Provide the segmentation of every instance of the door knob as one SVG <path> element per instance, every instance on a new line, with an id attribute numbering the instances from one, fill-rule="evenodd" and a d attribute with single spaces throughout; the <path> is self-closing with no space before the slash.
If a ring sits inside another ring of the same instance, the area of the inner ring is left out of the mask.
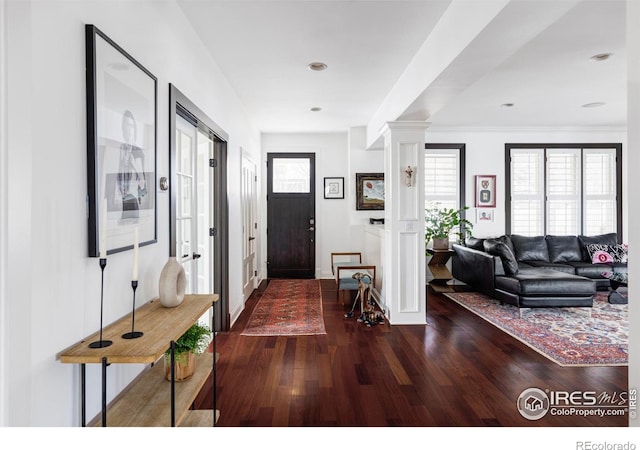
<path id="1" fill-rule="evenodd" d="M 194 252 L 192 256 L 192 257 L 194 260 L 200 258 L 201 256 L 201 255 Z"/>
<path id="2" fill-rule="evenodd" d="M 249 237 L 248 240 L 250 241 L 255 240 L 255 237 Z"/>

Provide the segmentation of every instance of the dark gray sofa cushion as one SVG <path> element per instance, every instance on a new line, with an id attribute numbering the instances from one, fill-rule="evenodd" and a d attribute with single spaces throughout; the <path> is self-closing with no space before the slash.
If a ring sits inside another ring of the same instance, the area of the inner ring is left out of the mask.
<path id="1" fill-rule="evenodd" d="M 477 250 L 484 251 L 484 247 L 483 245 L 484 239 L 476 238 L 472 236 L 466 239 L 465 243 L 467 247 Z"/>
<path id="2" fill-rule="evenodd" d="M 582 260 L 586 262 L 591 262 L 589 253 L 586 247 L 587 244 L 596 244 L 617 245 L 617 233 L 607 233 L 609 234 L 604 234 L 592 236 L 587 236 L 579 235 L 578 238 L 580 244 L 582 255 Z"/>
<path id="3" fill-rule="evenodd" d="M 502 262 L 505 274 L 508 275 L 514 275 L 518 273 L 518 263 L 513 252 L 509 247 L 509 246 L 499 239 L 485 239 L 483 245 L 485 251 L 491 255 L 499 256 Z"/>
<path id="4" fill-rule="evenodd" d="M 496 289 L 502 290 L 523 296 L 552 296 L 557 297 L 568 296 L 591 296 L 595 294 L 596 290 L 594 281 L 586 278 L 549 269 L 535 268 L 530 269 L 522 269 L 516 276 L 497 276 L 495 281 L 496 283 Z"/>
<path id="5" fill-rule="evenodd" d="M 510 239 L 513 245 L 514 251 L 517 261 L 550 261 L 545 236 L 537 236 L 533 237 L 518 235 L 511 235 Z"/>
<path id="6" fill-rule="evenodd" d="M 549 261 L 553 263 L 559 263 L 575 261 L 582 261 L 583 257 L 577 236 L 560 236 L 546 235 L 546 240 L 549 257 Z"/>
<path id="7" fill-rule="evenodd" d="M 572 264 L 566 263 L 555 263 L 544 261 L 527 261 L 526 263 L 533 267 L 549 269 L 555 270 L 569 274 L 575 274 L 575 269 Z"/>

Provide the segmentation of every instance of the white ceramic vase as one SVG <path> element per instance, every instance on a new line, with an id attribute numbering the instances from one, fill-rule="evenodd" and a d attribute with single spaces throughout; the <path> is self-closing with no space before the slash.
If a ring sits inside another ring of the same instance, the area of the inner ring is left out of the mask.
<path id="1" fill-rule="evenodd" d="M 184 298 L 186 285 L 186 279 L 184 267 L 179 263 L 175 257 L 170 257 L 161 272 L 159 282 L 159 299 L 162 306 L 169 308 L 175 307 L 181 304 Z"/>

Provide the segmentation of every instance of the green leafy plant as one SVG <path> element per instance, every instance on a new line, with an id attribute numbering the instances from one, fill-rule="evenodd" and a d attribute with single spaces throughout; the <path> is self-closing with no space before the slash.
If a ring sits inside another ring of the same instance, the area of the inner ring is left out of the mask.
<path id="1" fill-rule="evenodd" d="M 473 224 L 462 217 L 464 212 L 470 208 L 466 206 L 457 210 L 449 208 L 433 208 L 425 210 L 425 242 L 429 242 L 434 238 L 447 238 L 452 232 L 461 239 L 471 235 Z"/>
<path id="2" fill-rule="evenodd" d="M 175 343 L 175 356 L 177 357 L 182 354 L 189 352 L 196 354 L 201 354 L 205 351 L 212 339 L 212 330 L 207 326 L 195 322 Z M 170 356 L 170 348 L 165 353 L 166 356 Z"/>

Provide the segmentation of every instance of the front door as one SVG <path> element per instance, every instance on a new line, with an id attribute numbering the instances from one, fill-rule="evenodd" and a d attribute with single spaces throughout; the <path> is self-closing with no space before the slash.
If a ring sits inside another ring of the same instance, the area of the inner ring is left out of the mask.
<path id="1" fill-rule="evenodd" d="M 268 166 L 267 189 L 267 278 L 315 278 L 315 230 L 317 225 L 315 215 L 315 153 L 269 153 L 267 161 Z"/>

